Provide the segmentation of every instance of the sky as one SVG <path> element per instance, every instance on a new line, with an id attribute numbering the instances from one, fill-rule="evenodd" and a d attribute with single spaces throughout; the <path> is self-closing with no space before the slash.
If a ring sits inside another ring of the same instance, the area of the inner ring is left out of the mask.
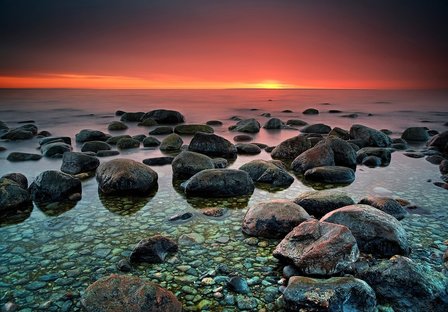
<path id="1" fill-rule="evenodd" d="M 344 88 L 397 89 L 448 88 L 448 0 L 340 0 L 336 1 L 308 0 L 108 0 L 0 0 L 0 88 Z"/>

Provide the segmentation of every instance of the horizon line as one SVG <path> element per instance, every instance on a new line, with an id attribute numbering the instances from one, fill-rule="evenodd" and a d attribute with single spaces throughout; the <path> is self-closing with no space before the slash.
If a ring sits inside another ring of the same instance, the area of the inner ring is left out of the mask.
<path id="1" fill-rule="evenodd" d="M 243 88 L 245 87 L 237 88 L 73 88 L 43 87 L 39 88 L 27 87 L 0 87 L 0 90 L 109 90 L 152 90 L 267 90 L 271 91 L 306 90 L 381 90 L 385 91 L 389 90 L 402 91 L 435 90 L 448 90 L 448 86 L 446 87 L 438 87 L 430 88 L 426 87 L 416 88 L 342 88 L 320 87 L 312 88 L 314 87 L 299 88 L 301 87 L 293 88 L 263 88 L 251 87 Z"/>

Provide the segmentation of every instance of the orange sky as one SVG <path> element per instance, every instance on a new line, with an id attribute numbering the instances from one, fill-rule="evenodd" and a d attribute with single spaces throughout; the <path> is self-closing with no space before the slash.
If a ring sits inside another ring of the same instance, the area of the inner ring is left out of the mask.
<path id="1" fill-rule="evenodd" d="M 398 1 L 391 4 L 387 0 L 364 3 L 346 0 L 336 3 L 326 1 L 248 0 L 137 1 L 127 4 L 117 0 L 70 1 L 66 2 L 21 0 L 0 3 L 0 37 L 2 44 L 0 51 L 0 88 L 240 88 L 448 88 L 448 70 L 446 34 L 446 5 L 441 2 Z"/>

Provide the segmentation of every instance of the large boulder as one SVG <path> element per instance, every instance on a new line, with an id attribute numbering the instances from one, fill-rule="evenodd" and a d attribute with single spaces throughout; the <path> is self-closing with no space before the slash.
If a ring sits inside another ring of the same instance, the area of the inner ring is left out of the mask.
<path id="1" fill-rule="evenodd" d="M 324 183 L 333 184 L 348 184 L 352 183 L 355 179 L 355 172 L 351 169 L 347 167 L 337 166 L 320 166 L 322 167 L 317 167 L 307 170 L 304 175 L 305 179 L 309 181 Z"/>
<path id="2" fill-rule="evenodd" d="M 448 131 L 444 131 L 444 132 L 438 134 L 431 138 L 431 140 L 426 144 L 430 147 L 435 147 L 440 151 L 446 153 L 444 154 L 448 154 L 448 148 L 447 150 L 448 144 Z"/>
<path id="3" fill-rule="evenodd" d="M 352 139 L 357 140 L 365 147 L 367 146 L 378 147 L 387 147 L 391 145 L 391 139 L 385 134 L 381 131 L 364 126 L 363 125 L 355 124 L 350 129 L 350 135 Z"/>
<path id="4" fill-rule="evenodd" d="M 47 157 L 56 158 L 62 157 L 64 153 L 72 151 L 72 146 L 62 142 L 52 142 L 54 143 L 49 143 L 45 144 L 40 147 L 42 154 Z"/>
<path id="5" fill-rule="evenodd" d="M 390 215 L 378 209 L 368 205 L 357 204 L 340 208 L 326 214 L 321 220 L 322 221 L 335 223 L 347 226 L 351 231 L 357 240 L 358 246 L 361 251 L 383 257 L 387 257 L 398 254 L 401 255 L 408 255 L 410 251 L 407 235 L 403 227 L 396 218 L 391 217 Z"/>
<path id="6" fill-rule="evenodd" d="M 199 172 L 206 169 L 214 169 L 215 167 L 213 162 L 211 158 L 207 156 L 202 154 L 189 151 L 184 151 L 177 155 L 174 159 L 172 163 L 173 177 L 177 179 L 187 179 Z"/>
<path id="7" fill-rule="evenodd" d="M 423 127 L 410 127 L 405 130 L 401 136 L 401 138 L 407 141 L 413 141 L 426 142 L 429 138 L 431 136 L 429 136 L 427 128 Z"/>
<path id="8" fill-rule="evenodd" d="M 262 202 L 250 207 L 247 211 L 242 224 L 242 231 L 251 236 L 273 238 L 282 238 L 292 230 L 296 226 L 310 218 L 307 212 L 300 206 L 288 200 L 273 200 L 266 202 Z"/>
<path id="9" fill-rule="evenodd" d="M 304 135 L 300 135 L 286 140 L 282 142 L 272 150 L 271 155 L 272 159 L 281 159 L 290 160 L 294 159 L 302 153 L 312 147 L 312 142 L 308 136 Z"/>
<path id="10" fill-rule="evenodd" d="M 190 178 L 185 185 L 185 192 L 187 196 L 212 197 L 230 197 L 253 194 L 254 189 L 254 184 L 247 172 L 241 170 L 227 169 L 208 169 L 199 172 Z"/>
<path id="11" fill-rule="evenodd" d="M 327 166 L 335 166 L 334 155 L 333 151 L 329 145 L 325 144 L 317 144 L 317 145 L 305 151 L 295 158 L 291 165 L 291 169 L 294 171 L 302 174 L 308 170 L 316 167 Z"/>
<path id="12" fill-rule="evenodd" d="M 133 276 L 112 274 L 97 281 L 88 287 L 83 294 L 81 300 L 82 305 L 87 312 L 125 311 L 128 312 L 182 312 L 182 305 L 172 293 L 152 282 L 143 280 L 138 277 Z"/>
<path id="13" fill-rule="evenodd" d="M 142 118 L 142 120 L 149 118 L 150 118 L 154 119 L 157 123 L 162 124 L 172 124 L 183 123 L 185 120 L 183 115 L 179 112 L 171 110 L 160 109 L 156 109 L 146 113 Z"/>
<path id="14" fill-rule="evenodd" d="M 189 145 L 189 150 L 194 152 L 201 153 L 207 155 L 211 157 L 223 157 L 229 159 L 236 158 L 237 154 L 237 150 L 235 146 L 231 142 L 224 138 L 214 134 L 210 134 L 198 132 L 194 136 Z"/>
<path id="15" fill-rule="evenodd" d="M 294 182 L 294 178 L 283 168 L 277 164 L 273 161 L 258 160 L 254 160 L 241 166 L 239 169 L 247 172 L 253 181 L 255 182 L 271 184 L 276 187 L 287 187 Z"/>
<path id="16" fill-rule="evenodd" d="M 82 193 L 82 188 L 80 180 L 65 173 L 53 170 L 47 170 L 38 175 L 29 188 L 32 200 L 39 203 L 65 201 L 73 195 Z"/>
<path id="17" fill-rule="evenodd" d="M 368 197 L 362 198 L 359 202 L 359 204 L 363 204 L 372 206 L 384 212 L 393 216 L 399 220 L 403 219 L 408 213 L 397 201 L 392 198 L 387 197 L 366 196 Z"/>
<path id="18" fill-rule="evenodd" d="M 61 169 L 62 172 L 74 175 L 84 172 L 94 171 L 100 165 L 99 159 L 93 156 L 87 155 L 83 153 L 75 152 L 67 152 L 63 154 Z"/>
<path id="19" fill-rule="evenodd" d="M 0 213 L 1 213 L 22 207 L 31 203 L 30 195 L 28 191 L 24 185 L 14 180 L 4 176 L 0 180 Z"/>
<path id="20" fill-rule="evenodd" d="M 355 204 L 352 198 L 343 192 L 331 191 L 309 191 L 301 194 L 294 200 L 295 203 L 303 207 L 309 214 L 319 218 L 332 211 L 342 207 L 351 205 Z"/>
<path id="21" fill-rule="evenodd" d="M 177 243 L 170 239 L 166 237 L 160 235 L 157 235 L 141 240 L 133 250 L 130 256 L 130 261 L 133 262 L 159 263 L 163 263 L 166 257 L 169 253 L 174 253 L 178 251 Z"/>
<path id="22" fill-rule="evenodd" d="M 214 131 L 212 127 L 208 125 L 198 124 L 187 124 L 185 125 L 177 125 L 174 129 L 174 133 L 176 133 L 180 135 L 193 135 L 197 133 L 197 132 L 210 133 L 214 133 Z"/>
<path id="23" fill-rule="evenodd" d="M 289 279 L 288 285 L 283 294 L 283 298 L 285 305 L 286 311 L 321 311 L 344 312 L 354 311 L 371 312 L 377 311 L 376 306 L 376 298 L 375 293 L 367 283 L 359 279 L 352 277 L 333 277 L 329 279 L 315 279 L 307 277 L 298 276 L 294 276 Z"/>
<path id="24" fill-rule="evenodd" d="M 394 311 L 401 312 L 416 312 L 420 311 L 443 312 L 448 311 L 448 279 L 442 274 L 429 267 L 429 265 L 419 264 L 406 257 L 400 256 L 395 256 L 389 260 L 385 260 L 363 272 L 360 273 L 360 277 L 368 283 L 375 291 L 378 298 L 378 302 L 384 305 L 389 305 Z"/>
<path id="25" fill-rule="evenodd" d="M 327 145 L 332 149 L 334 155 L 334 159 L 335 165 L 348 167 L 355 170 L 357 162 L 356 157 L 357 155 L 355 150 L 351 144 L 344 140 L 333 136 L 326 138 L 326 141 L 320 141 Z"/>
<path id="26" fill-rule="evenodd" d="M 357 163 L 361 164 L 365 164 L 366 163 L 365 159 L 368 157 L 373 157 L 371 156 L 378 158 L 380 161 L 381 166 L 387 166 L 390 164 L 391 158 L 391 152 L 389 148 L 369 147 L 365 147 L 363 148 L 362 148 L 356 152 L 356 157 Z"/>
<path id="27" fill-rule="evenodd" d="M 339 273 L 348 268 L 357 261 L 359 255 L 359 251 L 356 240 L 348 228 L 344 226 L 326 222 L 320 222 L 317 220 L 313 219 L 302 223 L 296 227 L 278 244 L 273 253 L 274 257 L 284 261 L 295 265 L 299 271 L 304 274 L 317 275 L 331 275 Z"/>
<path id="28" fill-rule="evenodd" d="M 115 159 L 101 164 L 98 168 L 96 174 L 99 189 L 102 193 L 109 194 L 147 194 L 157 188 L 157 183 L 158 177 L 157 173 L 148 166 L 130 159 Z"/>
<path id="29" fill-rule="evenodd" d="M 84 129 L 75 135 L 76 141 L 76 142 L 83 143 L 89 141 L 105 141 L 109 138 L 111 137 L 111 136 L 102 132 L 103 131 L 88 129 Z"/>
<path id="30" fill-rule="evenodd" d="M 327 134 L 331 131 L 331 127 L 325 124 L 320 123 L 308 125 L 299 130 L 303 133 L 312 133 L 323 134 Z"/>
<path id="31" fill-rule="evenodd" d="M 260 129 L 260 124 L 256 119 L 250 118 L 252 119 L 247 119 L 239 121 L 236 125 L 229 127 L 229 130 L 233 131 L 249 133 L 258 133 Z"/>

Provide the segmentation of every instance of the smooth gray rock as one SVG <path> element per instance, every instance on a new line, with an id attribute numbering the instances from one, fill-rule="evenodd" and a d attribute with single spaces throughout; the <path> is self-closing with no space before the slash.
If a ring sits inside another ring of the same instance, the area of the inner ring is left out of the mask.
<path id="1" fill-rule="evenodd" d="M 258 121 L 256 119 L 250 118 L 252 119 L 247 119 L 239 121 L 236 125 L 229 127 L 229 130 L 232 131 L 242 132 L 249 133 L 258 133 L 260 129 L 260 125 Z"/>
<path id="2" fill-rule="evenodd" d="M 194 152 L 201 153 L 207 155 L 211 157 L 222 157 L 228 159 L 232 159 L 236 158 L 237 154 L 237 150 L 235 146 L 231 142 L 226 139 L 215 134 L 209 134 L 200 132 L 195 134 L 189 145 L 189 150 Z"/>
<path id="3" fill-rule="evenodd" d="M 247 172 L 251 178 L 254 182 L 265 183 L 271 184 L 276 187 L 287 187 L 294 182 L 294 178 L 283 168 L 272 161 L 258 160 L 254 160 L 241 166 L 239 169 Z"/>
<path id="4" fill-rule="evenodd" d="M 181 148 L 183 144 L 183 140 L 182 139 L 178 134 L 172 133 L 163 139 L 160 146 L 160 150 L 163 151 L 167 152 L 174 151 L 179 151 Z"/>
<path id="5" fill-rule="evenodd" d="M 187 179 L 199 172 L 206 169 L 214 169 L 215 167 L 213 162 L 211 158 L 207 156 L 202 154 L 189 151 L 184 151 L 177 155 L 174 159 L 172 163 L 173 177 L 177 179 Z"/>
<path id="6" fill-rule="evenodd" d="M 295 203 L 303 207 L 309 214 L 319 218 L 332 211 L 342 207 L 351 205 L 356 203 L 350 196 L 343 192 L 326 190 L 324 191 L 310 191 L 302 193 L 296 198 L 294 200 Z"/>
<path id="7" fill-rule="evenodd" d="M 62 159 L 61 171 L 68 174 L 75 175 L 83 172 L 87 172 L 95 170 L 99 166 L 100 162 L 97 157 L 87 155 L 83 153 L 75 152 L 65 152 Z"/>
<path id="8" fill-rule="evenodd" d="M 110 135 L 104 133 L 98 130 L 86 129 L 84 129 L 75 135 L 76 141 L 76 142 L 83 143 L 89 141 L 105 141 L 110 138 Z"/>
<path id="9" fill-rule="evenodd" d="M 82 188 L 80 180 L 60 171 L 48 170 L 38 175 L 29 188 L 32 200 L 39 203 L 65 201 L 73 195 L 82 193 Z"/>
<path id="10" fill-rule="evenodd" d="M 7 156 L 7 160 L 12 162 L 31 161 L 36 161 L 41 159 L 43 155 L 30 153 L 18 152 L 12 152 Z"/>
<path id="11" fill-rule="evenodd" d="M 317 167 L 307 170 L 304 174 L 305 179 L 309 181 L 324 183 L 335 184 L 348 184 L 352 183 L 355 179 L 355 172 L 351 169 L 347 167 L 337 166 L 320 166 L 322 167 Z"/>

